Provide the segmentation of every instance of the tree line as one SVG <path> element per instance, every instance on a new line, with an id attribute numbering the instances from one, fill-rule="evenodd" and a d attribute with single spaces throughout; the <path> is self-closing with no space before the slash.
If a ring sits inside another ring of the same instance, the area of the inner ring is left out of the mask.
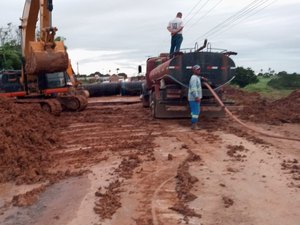
<path id="1" fill-rule="evenodd" d="M 257 83 L 260 77 L 267 78 L 271 78 L 268 84 L 272 87 L 278 89 L 295 89 L 300 88 L 300 78 L 299 74 L 295 73 L 290 74 L 284 71 L 277 73 L 270 68 L 264 73 L 262 69 L 257 75 L 251 68 L 236 67 L 236 75 L 232 83 L 237 85 L 242 88 L 250 84 Z M 0 70 L 20 70 L 22 65 L 21 42 L 21 37 L 20 30 L 15 26 L 11 23 L 8 23 L 6 27 L 0 27 Z M 61 36 L 56 39 L 60 40 Z"/>
<path id="2" fill-rule="evenodd" d="M 282 71 L 277 73 L 273 70 L 269 69 L 265 74 L 262 70 L 256 75 L 254 71 L 250 68 L 237 67 L 236 69 L 236 73 L 235 77 L 232 82 L 232 83 L 237 85 L 242 88 L 248 86 L 246 85 L 258 83 L 260 78 L 268 78 L 270 79 L 267 84 L 268 85 L 273 88 L 278 89 L 299 89 L 300 87 L 300 74 L 294 73 L 287 73 L 286 71 Z"/>

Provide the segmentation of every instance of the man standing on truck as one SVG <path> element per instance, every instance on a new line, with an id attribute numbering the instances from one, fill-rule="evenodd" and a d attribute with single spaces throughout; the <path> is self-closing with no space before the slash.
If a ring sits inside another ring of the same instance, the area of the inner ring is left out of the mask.
<path id="1" fill-rule="evenodd" d="M 175 19 L 171 20 L 169 23 L 167 28 L 168 30 L 171 34 L 171 44 L 170 53 L 170 57 L 172 57 L 174 52 L 178 52 L 180 51 L 180 47 L 183 40 L 182 32 L 183 28 L 182 14 L 181 12 L 178 12 Z"/>
<path id="2" fill-rule="evenodd" d="M 190 79 L 188 93 L 188 99 L 190 107 L 191 113 L 191 119 L 192 127 L 190 127 L 194 130 L 196 130 L 200 129 L 197 124 L 200 113 L 200 107 L 202 96 L 202 92 L 201 79 L 208 81 L 207 80 L 207 79 L 200 76 L 201 68 L 199 65 L 194 65 L 192 68 L 193 74 Z"/>

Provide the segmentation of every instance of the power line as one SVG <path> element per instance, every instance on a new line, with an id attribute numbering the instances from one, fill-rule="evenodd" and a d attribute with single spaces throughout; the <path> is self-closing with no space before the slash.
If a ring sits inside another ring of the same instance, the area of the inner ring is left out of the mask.
<path id="1" fill-rule="evenodd" d="M 205 17 L 213 10 L 224 0 L 219 0 L 215 5 L 202 16 L 195 22 L 190 26 L 186 29 L 185 28 L 185 32 L 189 31 L 193 26 L 197 24 Z"/>
<path id="2" fill-rule="evenodd" d="M 244 7 L 236 13 L 228 18 L 224 21 L 218 24 L 212 28 L 204 34 L 196 38 L 194 42 L 198 39 L 202 37 L 206 37 L 210 35 L 212 35 L 231 25 L 234 22 L 240 19 L 265 3 L 269 1 L 270 0 L 262 0 L 264 1 L 258 0 L 254 0 L 246 6 Z"/>
<path id="3" fill-rule="evenodd" d="M 260 2 L 255 5 L 252 6 L 243 12 L 235 18 L 234 18 L 229 22 L 223 26 L 219 29 L 215 29 L 214 31 L 208 33 L 211 33 L 209 34 L 210 36 L 215 34 L 219 32 L 223 32 L 221 31 L 225 29 L 228 27 L 229 27 L 237 21 L 240 20 L 244 19 L 245 17 L 246 16 L 250 14 L 251 17 L 251 13 L 258 8 L 267 2 L 271 0 L 264 0 Z"/>
<path id="4" fill-rule="evenodd" d="M 189 12 L 188 14 L 187 12 L 187 15 L 185 17 L 186 20 L 191 14 L 196 7 L 200 4 L 202 0 L 199 0 L 196 4 Z"/>
<path id="5" fill-rule="evenodd" d="M 224 21 L 218 24 L 212 28 L 204 34 L 201 36 L 205 36 L 209 34 L 210 33 L 214 32 L 214 31 L 219 29 L 219 27 L 220 27 L 224 24 L 229 23 L 241 14 L 247 10 L 254 4 L 256 4 L 257 1 L 261 1 L 259 0 L 255 0 L 251 2 L 251 3 L 244 7 L 236 13 L 228 18 Z"/>
<path id="6" fill-rule="evenodd" d="M 195 16 L 197 14 L 205 7 L 210 0 L 208 0 L 205 2 L 204 3 L 197 12 L 194 13 L 192 17 L 190 17 L 190 19 L 184 23 L 184 26 L 186 26 Z"/>
<path id="7" fill-rule="evenodd" d="M 250 15 L 246 16 L 248 17 L 243 18 L 238 22 L 229 27 L 225 30 L 224 30 L 221 32 L 215 35 L 214 37 L 216 37 L 225 32 L 231 29 L 235 26 L 239 24 L 246 19 L 250 17 L 255 15 L 263 10 L 273 4 L 277 1 L 279 0 L 273 0 L 273 1 L 263 7 L 254 13 Z"/>

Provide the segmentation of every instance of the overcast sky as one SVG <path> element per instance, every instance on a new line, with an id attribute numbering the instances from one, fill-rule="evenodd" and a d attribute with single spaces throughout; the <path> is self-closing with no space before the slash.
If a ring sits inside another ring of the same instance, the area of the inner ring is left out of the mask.
<path id="1" fill-rule="evenodd" d="M 53 14 L 53 25 L 58 28 L 57 35 L 65 37 L 68 50 L 75 72 L 79 69 L 80 74 L 88 74 L 98 71 L 102 73 L 115 73 L 118 67 L 120 72 L 124 72 L 130 75 L 136 75 L 138 65 L 142 65 L 145 72 L 145 62 L 149 56 L 156 56 L 162 52 L 169 52 L 170 44 L 170 35 L 166 28 L 169 21 L 174 18 L 178 10 L 183 13 L 184 26 L 182 48 L 193 48 L 196 41 L 200 47 L 206 37 L 211 44 L 211 48 L 219 48 L 237 52 L 237 56 L 232 57 L 237 66 L 249 67 L 258 72 L 262 69 L 266 71 L 270 68 L 276 71 L 300 72 L 300 0 L 167 0 L 78 0 L 53 0 L 54 7 Z M 22 16 L 25 0 L 0 0 L 0 27 L 5 27 L 7 23 L 12 22 L 16 26 L 20 24 L 19 18 Z"/>

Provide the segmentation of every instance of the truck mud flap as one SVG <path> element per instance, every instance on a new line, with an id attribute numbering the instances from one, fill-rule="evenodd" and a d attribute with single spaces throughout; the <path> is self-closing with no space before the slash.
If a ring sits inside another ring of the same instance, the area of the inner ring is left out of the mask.
<path id="1" fill-rule="evenodd" d="M 155 118 L 190 118 L 191 116 L 190 110 L 188 106 L 173 106 L 162 104 L 156 104 L 155 109 L 154 108 L 150 109 L 152 110 L 152 116 Z M 217 118 L 226 116 L 224 111 L 221 107 L 211 106 L 202 106 L 201 109 L 201 116 L 208 118 Z"/>
<path id="2" fill-rule="evenodd" d="M 225 112 L 222 107 L 214 106 L 201 106 L 201 111 L 200 115 L 204 117 L 210 118 L 214 118 L 223 117 L 225 116 Z"/>
<path id="3" fill-rule="evenodd" d="M 157 104 L 151 106 L 151 112 L 153 117 L 156 118 L 190 118 L 191 116 L 188 106 L 175 106 L 157 103 Z"/>

